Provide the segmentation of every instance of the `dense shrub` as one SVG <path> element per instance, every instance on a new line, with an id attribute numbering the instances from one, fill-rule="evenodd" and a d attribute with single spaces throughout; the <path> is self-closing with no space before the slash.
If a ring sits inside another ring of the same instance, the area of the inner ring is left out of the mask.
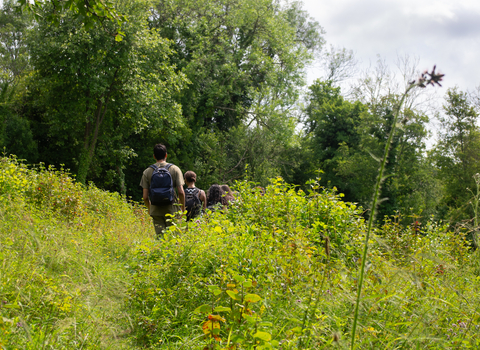
<path id="1" fill-rule="evenodd" d="M 131 267 L 135 282 L 130 293 L 130 305 L 134 315 L 138 345 L 154 348 L 228 348 L 235 345 L 237 349 L 259 348 L 329 348 L 333 346 L 347 347 L 352 322 L 360 255 L 365 229 L 360 210 L 352 204 L 343 202 L 340 195 L 323 190 L 313 181 L 309 194 L 296 190 L 279 179 L 274 179 L 264 192 L 248 182 L 237 183 L 236 203 L 222 212 L 210 213 L 188 226 L 179 223 L 155 246 L 138 246 Z M 480 281 L 469 264 L 472 257 L 463 237 L 447 231 L 446 227 L 429 222 L 422 228 L 403 227 L 396 221 L 388 221 L 376 230 L 371 242 L 357 344 L 361 348 L 413 348 L 442 348 L 460 345 L 465 348 L 478 346 L 477 334 L 480 322 L 477 307 L 480 298 L 474 291 Z"/>

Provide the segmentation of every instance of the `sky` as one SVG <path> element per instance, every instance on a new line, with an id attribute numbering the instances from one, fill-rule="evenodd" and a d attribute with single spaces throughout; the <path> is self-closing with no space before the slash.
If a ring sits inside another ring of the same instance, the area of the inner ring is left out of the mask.
<path id="1" fill-rule="evenodd" d="M 376 64 L 378 54 L 390 65 L 394 66 L 395 58 L 406 54 L 419 59 L 418 69 L 422 71 L 432 68 L 435 63 L 438 70 L 446 75 L 442 84 L 445 88 L 457 86 L 463 91 L 472 90 L 480 85 L 480 0 L 332 0 L 303 0 L 305 9 L 326 31 L 324 37 L 329 45 L 352 50 L 362 69 Z M 323 74 L 319 69 L 312 68 L 307 71 L 307 79 L 309 83 Z"/>

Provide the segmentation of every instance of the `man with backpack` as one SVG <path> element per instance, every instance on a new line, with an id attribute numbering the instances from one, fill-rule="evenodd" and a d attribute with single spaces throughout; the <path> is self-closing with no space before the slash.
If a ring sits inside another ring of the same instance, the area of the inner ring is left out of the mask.
<path id="1" fill-rule="evenodd" d="M 185 193 L 183 187 L 184 183 L 181 170 L 175 165 L 166 162 L 167 154 L 166 147 L 162 144 L 157 144 L 154 148 L 154 157 L 157 162 L 144 170 L 140 184 L 143 189 L 143 199 L 153 220 L 155 231 L 158 238 L 162 237 L 164 228 L 165 229 L 172 224 L 165 215 L 169 214 L 174 215 L 180 210 L 185 212 Z M 177 196 L 174 193 L 176 188 Z"/>
<path id="2" fill-rule="evenodd" d="M 202 211 L 206 209 L 206 196 L 204 191 L 195 187 L 196 180 L 196 176 L 195 172 L 191 171 L 187 171 L 184 176 L 185 182 L 187 187 L 185 190 L 185 205 L 187 212 L 187 221 L 189 221 L 200 215 Z"/>

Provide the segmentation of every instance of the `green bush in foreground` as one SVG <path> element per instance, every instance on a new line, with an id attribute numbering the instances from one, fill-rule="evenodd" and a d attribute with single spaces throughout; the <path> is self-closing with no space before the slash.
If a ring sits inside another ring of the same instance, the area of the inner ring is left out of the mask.
<path id="1" fill-rule="evenodd" d="M 134 276 L 129 306 L 133 315 L 137 344 L 151 348 L 232 349 L 290 349 L 347 348 L 355 304 L 357 281 L 360 263 L 359 258 L 366 227 L 355 205 L 342 202 L 338 195 L 321 191 L 313 181 L 311 193 L 298 192 L 278 179 L 268 187 L 264 196 L 249 183 L 238 183 L 237 202 L 224 213 L 208 214 L 190 225 L 180 224 L 172 228 L 165 238 L 154 246 L 137 246 L 130 268 Z M 403 227 L 395 222 L 389 221 L 372 236 L 356 340 L 356 348 L 475 348 L 479 347 L 480 299 L 476 291 L 480 284 L 477 253 L 472 254 L 465 243 L 465 238 L 448 232 L 445 227 L 430 223 L 422 227 Z"/>

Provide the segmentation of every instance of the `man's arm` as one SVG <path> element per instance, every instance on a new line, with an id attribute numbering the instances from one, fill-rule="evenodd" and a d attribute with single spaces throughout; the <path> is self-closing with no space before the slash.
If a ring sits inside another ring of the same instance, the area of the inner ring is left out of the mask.
<path id="1" fill-rule="evenodd" d="M 185 193 L 182 185 L 178 185 L 180 186 L 177 186 L 177 191 L 179 199 L 180 205 L 181 203 L 181 209 L 183 213 L 185 210 Z"/>
<path id="2" fill-rule="evenodd" d="M 148 213 L 150 214 L 150 201 L 148 196 L 149 190 L 145 188 L 143 190 L 143 200 L 145 204 L 148 209 Z"/>
<path id="3" fill-rule="evenodd" d="M 204 191 L 202 190 L 200 190 L 199 199 L 202 201 L 203 205 L 203 209 L 206 210 L 207 204 L 206 196 Z"/>

